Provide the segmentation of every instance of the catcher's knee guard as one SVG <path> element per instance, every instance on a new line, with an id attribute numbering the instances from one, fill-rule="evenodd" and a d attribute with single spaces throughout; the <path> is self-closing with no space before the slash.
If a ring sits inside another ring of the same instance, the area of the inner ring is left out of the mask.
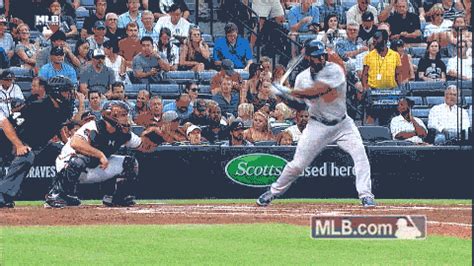
<path id="1" fill-rule="evenodd" d="M 126 156 L 123 161 L 123 172 L 119 175 L 122 177 L 128 180 L 132 181 L 136 179 L 138 175 L 139 169 L 138 162 L 134 157 L 130 156 Z"/>

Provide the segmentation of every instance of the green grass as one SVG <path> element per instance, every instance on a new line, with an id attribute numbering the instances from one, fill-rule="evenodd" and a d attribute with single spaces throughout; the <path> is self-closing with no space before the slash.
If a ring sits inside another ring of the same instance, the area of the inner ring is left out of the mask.
<path id="1" fill-rule="evenodd" d="M 379 241 L 339 240 L 314 240 L 309 237 L 310 228 L 283 224 L 266 224 L 238 225 L 164 225 L 79 226 L 67 227 L 62 226 L 48 227 L 0 227 L 0 246 L 0 265 L 149 265 L 154 264 L 169 265 L 173 264 L 188 265 L 204 264 L 233 265 L 307 265 L 312 264 L 355 265 L 472 265 L 471 240 L 432 236 L 425 240 L 411 241 L 383 240 Z M 4 253 L 2 258 L 1 254 L 2 248 Z"/>
<path id="2" fill-rule="evenodd" d="M 247 204 L 255 204 L 255 199 L 196 199 L 194 200 L 138 200 L 138 204 L 228 204 L 232 203 Z M 435 205 L 472 205 L 472 200 L 456 199 L 376 199 L 377 203 L 384 204 L 412 204 Z M 278 199 L 271 203 L 274 204 L 299 203 L 328 203 L 351 204 L 360 204 L 359 200 L 355 199 Z M 42 206 L 44 202 L 42 201 L 18 201 L 14 203 L 18 206 Z M 87 200 L 82 202 L 85 204 L 102 204 L 100 200 Z"/>

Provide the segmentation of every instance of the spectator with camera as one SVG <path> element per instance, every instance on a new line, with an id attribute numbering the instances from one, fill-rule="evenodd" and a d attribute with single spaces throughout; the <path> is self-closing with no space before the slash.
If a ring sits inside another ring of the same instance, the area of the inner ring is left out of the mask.
<path id="1" fill-rule="evenodd" d="M 219 66 L 222 64 L 222 60 L 226 59 L 230 59 L 233 63 L 235 68 L 240 69 L 248 70 L 250 65 L 253 61 L 253 57 L 251 48 L 248 41 L 242 37 L 238 36 L 238 30 L 237 26 L 233 23 L 227 23 L 224 29 L 226 36 L 216 40 L 213 52 L 213 57 L 215 64 Z"/>
<path id="2" fill-rule="evenodd" d="M 470 122 L 468 114 L 466 110 L 457 105 L 458 94 L 457 93 L 457 89 L 455 85 L 449 85 L 445 91 L 444 96 L 445 103 L 433 106 L 429 112 L 428 121 L 428 128 L 435 131 L 434 145 L 440 145 L 445 144 L 447 141 L 457 139 L 458 129 L 460 130 L 461 134 L 467 135 L 468 128 L 470 127 Z"/>
<path id="3" fill-rule="evenodd" d="M 140 79 L 142 83 L 157 83 L 161 80 L 158 75 L 159 71 L 170 71 L 170 65 L 160 58 L 158 54 L 153 51 L 153 41 L 151 37 L 145 36 L 140 42 L 142 46 L 140 53 L 134 57 L 133 62 L 134 77 Z"/>

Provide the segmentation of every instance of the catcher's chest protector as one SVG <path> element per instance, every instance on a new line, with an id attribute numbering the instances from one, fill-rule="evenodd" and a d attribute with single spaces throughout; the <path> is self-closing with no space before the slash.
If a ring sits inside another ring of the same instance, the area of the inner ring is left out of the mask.
<path id="1" fill-rule="evenodd" d="M 107 132 L 106 127 L 106 122 L 102 120 L 96 121 L 98 132 L 95 134 L 91 133 L 90 140 L 91 138 L 91 145 L 101 151 L 108 157 L 113 154 L 117 152 L 120 148 L 123 145 L 131 139 L 131 133 L 123 133 L 118 130 L 114 133 Z"/>

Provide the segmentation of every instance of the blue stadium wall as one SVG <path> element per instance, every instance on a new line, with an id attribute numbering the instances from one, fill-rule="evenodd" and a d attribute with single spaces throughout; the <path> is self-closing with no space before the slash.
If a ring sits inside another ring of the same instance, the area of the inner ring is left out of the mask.
<path id="1" fill-rule="evenodd" d="M 257 185 L 263 178 L 268 183 L 276 177 L 286 162 L 292 158 L 296 147 L 254 147 L 250 148 L 210 146 L 161 146 L 153 154 L 136 154 L 140 164 L 140 175 L 136 185 L 137 197 L 142 198 L 166 199 L 235 198 L 255 198 L 266 189 L 265 183 Z M 371 166 L 374 195 L 379 198 L 451 198 L 466 199 L 472 197 L 472 146 L 423 147 L 417 146 L 398 147 L 376 146 L 366 146 Z M 320 154 L 285 195 L 288 198 L 352 198 L 357 197 L 354 184 L 353 163 L 350 156 L 335 146 L 329 146 Z M 51 178 L 55 175 L 54 160 L 56 153 L 51 149 L 40 156 L 22 186 L 18 199 L 37 200 L 43 198 L 51 183 Z M 101 184 L 79 185 L 78 189 L 81 198 L 101 198 L 103 194 Z M 254 164 L 247 173 L 243 168 Z M 237 171 L 231 172 L 232 165 Z"/>

